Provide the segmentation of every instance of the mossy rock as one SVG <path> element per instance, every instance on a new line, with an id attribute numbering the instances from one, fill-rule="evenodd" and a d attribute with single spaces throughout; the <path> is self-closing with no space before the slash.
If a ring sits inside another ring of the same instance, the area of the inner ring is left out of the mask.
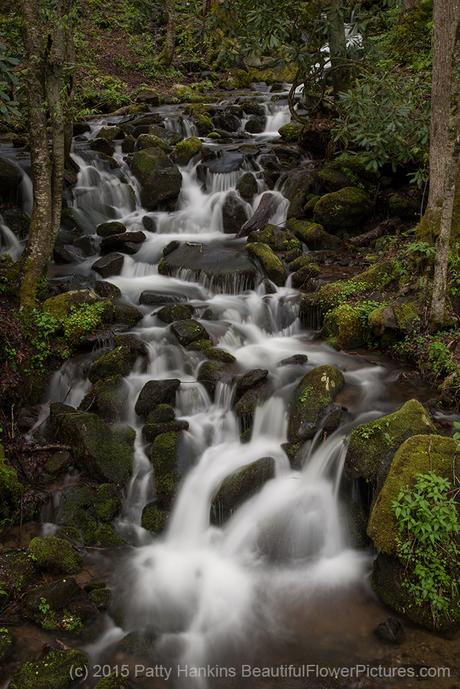
<path id="1" fill-rule="evenodd" d="M 343 171 L 326 166 L 316 174 L 316 179 L 322 189 L 327 193 L 337 191 L 345 187 L 348 187 L 354 184 L 354 181 L 347 176 Z"/>
<path id="2" fill-rule="evenodd" d="M 179 441 L 180 435 L 176 432 L 168 432 L 156 436 L 152 444 L 150 452 L 150 456 L 155 472 L 155 487 L 159 506 L 163 508 L 169 508 L 171 502 L 175 494 L 179 477 L 177 466 L 179 447 Z"/>
<path id="3" fill-rule="evenodd" d="M 328 312 L 325 316 L 322 333 L 328 340 L 328 342 L 338 349 L 346 350 L 358 347 L 364 345 L 367 339 L 367 330 L 360 309 L 350 304 L 343 304 Z"/>
<path id="4" fill-rule="evenodd" d="M 93 290 L 86 289 L 65 292 L 49 298 L 44 301 L 43 306 L 43 310 L 51 315 L 59 322 L 63 322 L 71 313 L 73 307 L 85 304 L 92 304 L 101 300 Z"/>
<path id="5" fill-rule="evenodd" d="M 277 226 L 268 224 L 263 229 L 250 232 L 248 236 L 248 243 L 254 243 L 259 242 L 267 245 L 275 252 L 284 254 L 293 250 L 296 249 L 301 253 L 302 247 L 300 240 L 295 237 L 293 233 L 286 229 L 281 228 Z"/>
<path id="6" fill-rule="evenodd" d="M 112 321 L 116 323 L 131 327 L 135 326 L 143 317 L 144 315 L 142 311 L 136 307 L 130 304 L 111 304 L 111 313 Z"/>
<path id="7" fill-rule="evenodd" d="M 19 509 L 20 499 L 23 487 L 18 479 L 16 470 L 5 462 L 3 446 L 0 443 L 0 531 L 12 523 Z"/>
<path id="8" fill-rule="evenodd" d="M 164 403 L 160 403 L 150 412 L 147 418 L 147 422 L 154 423 L 163 423 L 173 421 L 175 418 L 175 412 L 174 407 L 170 404 Z"/>
<path id="9" fill-rule="evenodd" d="M 135 148 L 139 151 L 140 150 L 148 149 L 157 147 L 166 153 L 170 153 L 172 149 L 170 145 L 162 138 L 152 133 L 145 133 L 139 135 L 136 140 Z"/>
<path id="10" fill-rule="evenodd" d="M 436 429 L 428 412 L 418 400 L 409 400 L 397 410 L 368 423 L 359 426 L 352 431 L 345 461 L 345 469 L 349 475 L 355 478 L 361 478 L 375 485 L 385 478 L 393 456 L 397 450 L 407 438 L 415 435 L 436 434 Z"/>
<path id="11" fill-rule="evenodd" d="M 10 631 L 5 627 L 0 627 L 0 664 L 10 655 L 12 649 L 13 643 L 13 637 Z"/>
<path id="12" fill-rule="evenodd" d="M 0 596 L 0 609 L 10 600 L 19 596 L 33 580 L 36 574 L 36 568 L 26 552 L 4 549 L 0 551 L 0 589 L 3 593 Z"/>
<path id="13" fill-rule="evenodd" d="M 137 352 L 129 347 L 119 345 L 110 351 L 102 354 L 91 363 L 88 373 L 89 380 L 94 383 L 103 379 L 112 378 L 116 376 L 127 376 L 130 372 L 138 356 Z"/>
<path id="14" fill-rule="evenodd" d="M 129 689 L 129 684 L 128 686 L 127 680 L 115 674 L 113 674 L 100 680 L 95 686 L 95 689 Z"/>
<path id="15" fill-rule="evenodd" d="M 250 202 L 258 192 L 258 186 L 257 181 L 253 173 L 249 172 L 245 172 L 242 176 L 237 183 L 236 188 L 242 198 L 246 201 Z"/>
<path id="16" fill-rule="evenodd" d="M 181 345 L 185 347 L 198 340 L 211 340 L 210 336 L 202 324 L 193 319 L 185 319 L 174 322 L 171 326 L 172 331 Z"/>
<path id="17" fill-rule="evenodd" d="M 75 574 L 81 570 L 83 561 L 79 553 L 68 541 L 52 536 L 47 536 L 43 537 L 36 537 L 31 540 L 28 547 L 29 555 L 39 569 L 46 572 L 62 574 Z"/>
<path id="18" fill-rule="evenodd" d="M 175 402 L 176 394 L 179 389 L 181 384 L 179 379 L 162 379 L 158 380 L 151 380 L 146 383 L 141 390 L 135 405 L 135 410 L 138 415 L 145 418 L 160 404 L 169 404 L 173 405 Z"/>
<path id="19" fill-rule="evenodd" d="M 275 462 L 273 458 L 269 457 L 264 457 L 233 473 L 225 479 L 213 500 L 211 506 L 211 517 L 213 522 L 220 524 L 227 520 L 240 505 L 258 492 L 264 484 L 275 476 Z"/>
<path id="20" fill-rule="evenodd" d="M 214 361 L 204 361 L 199 368 L 197 379 L 204 387 L 210 396 L 213 397 L 215 393 L 218 383 L 226 379 L 227 375 L 227 366 L 224 362 L 214 360 Z"/>
<path id="21" fill-rule="evenodd" d="M 52 649 L 47 651 L 43 658 L 36 661 L 30 661 L 23 663 L 19 670 L 15 673 L 9 685 L 10 689 L 70 689 L 74 683 L 75 674 L 78 669 L 84 672 L 89 662 L 87 656 L 79 651 L 73 650 L 56 650 Z"/>
<path id="22" fill-rule="evenodd" d="M 288 438 L 289 442 L 303 441 L 313 437 L 323 421 L 327 416 L 329 407 L 343 387 L 345 383 L 343 375 L 339 369 L 329 365 L 325 365 L 314 368 L 302 378 L 295 391 L 289 414 L 288 429 Z"/>
<path id="23" fill-rule="evenodd" d="M 452 438 L 436 435 L 414 435 L 406 440 L 399 448 L 393 458 L 384 483 L 374 503 L 369 520 L 367 532 L 378 550 L 390 555 L 396 555 L 397 549 L 398 524 L 392 506 L 393 501 L 397 499 L 401 489 L 412 486 L 415 482 L 417 475 L 433 472 L 449 480 L 454 486 L 460 475 L 460 452 L 457 452 L 457 442 Z"/>
<path id="24" fill-rule="evenodd" d="M 90 540 L 90 544 L 98 547 L 109 548 L 117 547 L 126 545 L 126 541 L 120 536 L 110 524 L 104 523 L 98 525 L 95 529 Z"/>
<path id="25" fill-rule="evenodd" d="M 121 234 L 126 232 L 126 226 L 122 223 L 118 221 L 108 221 L 98 225 L 96 231 L 99 236 L 103 237 L 107 237 Z"/>
<path id="26" fill-rule="evenodd" d="M 110 590 L 105 585 L 101 585 L 88 591 L 88 595 L 89 599 L 98 610 L 104 611 L 108 609 L 110 605 L 112 598 L 112 594 Z"/>
<path id="27" fill-rule="evenodd" d="M 261 242 L 255 242 L 246 244 L 246 249 L 251 256 L 255 257 L 260 264 L 264 272 L 269 279 L 273 281 L 276 285 L 281 286 L 285 284 L 287 277 L 287 272 L 283 263 L 280 259 L 268 245 Z"/>
<path id="28" fill-rule="evenodd" d="M 141 186 L 141 197 L 143 205 L 150 210 L 156 209 L 160 203 L 176 200 L 180 192 L 182 184 L 182 177 L 178 168 L 171 162 L 166 153 L 158 147 L 153 147 L 134 152 L 132 163 L 133 173 L 137 178 Z"/>
<path id="29" fill-rule="evenodd" d="M 97 414 L 106 421 L 111 422 L 120 421 L 125 415 L 129 394 L 129 389 L 121 374 L 97 381 L 86 395 L 81 403 L 80 408 L 85 411 L 91 411 Z"/>
<path id="30" fill-rule="evenodd" d="M 189 429 L 189 423 L 184 420 L 175 420 L 163 422 L 154 422 L 147 420 L 143 428 L 143 435 L 147 442 L 151 442 L 160 434 L 171 432 L 180 432 Z"/>
<path id="31" fill-rule="evenodd" d="M 327 283 L 321 286 L 318 291 L 318 300 L 324 313 L 344 303 L 351 297 L 355 298 L 369 291 L 382 290 L 394 279 L 391 273 L 391 265 L 386 264 L 380 263 L 371 266 L 366 270 L 350 279 Z"/>
<path id="32" fill-rule="evenodd" d="M 169 512 L 162 510 L 156 503 L 152 503 L 145 506 L 142 512 L 141 525 L 144 529 L 156 534 L 161 533 L 165 529 L 169 516 Z"/>
<path id="33" fill-rule="evenodd" d="M 95 514 L 101 521 L 108 522 L 112 521 L 118 514 L 121 508 L 121 501 L 118 487 L 116 485 L 109 483 L 105 483 L 98 486 L 94 502 Z"/>
<path id="34" fill-rule="evenodd" d="M 179 142 L 175 147 L 174 158 L 179 165 L 183 166 L 188 164 L 190 160 L 200 152 L 202 148 L 202 141 L 197 137 L 190 137 Z"/>
<path id="35" fill-rule="evenodd" d="M 391 217 L 398 217 L 405 221 L 411 221 L 416 222 L 420 216 L 422 203 L 421 200 L 420 193 L 415 192 L 403 194 L 405 193 L 394 192 L 388 196 L 388 212 Z"/>
<path id="36" fill-rule="evenodd" d="M 231 354 L 231 353 L 219 348 L 210 347 L 206 349 L 206 354 L 207 358 L 213 361 L 219 361 L 225 363 L 231 364 L 236 362 L 236 357 Z"/>
<path id="37" fill-rule="evenodd" d="M 304 289 L 310 291 L 310 286 L 316 287 L 316 279 L 319 277 L 321 270 L 317 264 L 310 262 L 292 273 L 291 278 L 292 287 Z"/>
<path id="38" fill-rule="evenodd" d="M 166 323 L 173 323 L 174 321 L 187 320 L 192 318 L 194 312 L 194 308 L 188 304 L 177 303 L 179 304 L 168 304 L 161 308 L 155 315 L 162 321 Z"/>
<path id="39" fill-rule="evenodd" d="M 281 137 L 284 141 L 291 143 L 297 143 L 301 140 L 303 131 L 303 125 L 299 123 L 292 122 L 284 125 L 278 130 Z"/>
<path id="40" fill-rule="evenodd" d="M 356 187 L 346 187 L 341 190 L 324 195 L 317 202 L 314 208 L 314 220 L 325 227 L 329 231 L 333 232 L 354 230 L 358 234 L 363 223 L 368 219 L 373 209 L 373 205 L 369 197 L 363 190 Z"/>
<path id="41" fill-rule="evenodd" d="M 97 608 L 91 603 L 86 592 L 81 589 L 73 578 L 68 577 L 44 584 L 29 591 L 24 599 L 20 612 L 24 619 L 34 622 L 47 631 L 58 630 L 62 631 L 75 632 L 81 631 L 85 626 L 94 622 L 98 614 Z"/>
<path id="42" fill-rule="evenodd" d="M 389 338 L 393 335 L 399 336 L 411 333 L 421 317 L 421 308 L 419 304 L 416 300 L 408 299 L 410 300 L 401 300 L 391 305 L 383 305 L 373 310 L 369 315 L 369 324 L 374 333 L 380 337 L 384 337 Z"/>
<path id="43" fill-rule="evenodd" d="M 107 126 L 102 128 L 98 133 L 98 137 L 104 139 L 108 141 L 112 141 L 123 138 L 123 133 L 120 127 L 114 126 Z"/>
<path id="44" fill-rule="evenodd" d="M 94 414 L 81 412 L 62 404 L 52 404 L 50 411 L 50 424 L 53 436 L 60 441 L 71 446 L 76 463 L 89 474 L 101 480 L 120 484 L 124 484 L 132 472 L 133 456 L 134 432 L 129 429 L 111 429 L 104 421 Z"/>
<path id="45" fill-rule="evenodd" d="M 318 250 L 337 249 L 341 243 L 337 237 L 328 233 L 320 224 L 304 219 L 290 218 L 287 223 L 287 227 L 292 231 L 297 238 L 311 250 Z"/>

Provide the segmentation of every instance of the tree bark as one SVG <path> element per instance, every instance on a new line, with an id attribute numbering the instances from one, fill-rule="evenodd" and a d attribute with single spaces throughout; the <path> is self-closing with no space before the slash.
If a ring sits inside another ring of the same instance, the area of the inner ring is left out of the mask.
<path id="1" fill-rule="evenodd" d="M 439 6 L 448 4 L 457 5 L 457 12 L 454 16 L 453 26 L 435 26 L 435 34 L 440 42 L 439 32 L 443 29 L 451 31 L 454 39 L 448 41 L 452 51 L 448 65 L 450 80 L 448 95 L 449 101 L 447 115 L 448 119 L 445 131 L 446 139 L 444 153 L 443 171 L 444 175 L 443 184 L 443 195 L 439 223 L 439 233 L 436 244 L 436 249 L 432 298 L 430 314 L 430 326 L 432 330 L 441 327 L 446 323 L 446 306 L 448 286 L 448 263 L 449 251 L 452 237 L 460 237 L 460 3 L 455 1 L 451 3 L 438 1 Z"/>
<path id="2" fill-rule="evenodd" d="M 348 81 L 348 71 L 346 62 L 347 58 L 345 29 L 343 12 L 341 0 L 328 0 L 326 7 L 326 11 L 328 27 L 328 36 L 330 56 L 332 82 L 335 95 L 346 89 Z"/>
<path id="3" fill-rule="evenodd" d="M 165 4 L 167 15 L 167 22 L 165 40 L 162 55 L 163 62 L 167 65 L 171 65 L 173 61 L 175 52 L 176 36 L 175 13 L 175 0 L 165 0 Z"/>

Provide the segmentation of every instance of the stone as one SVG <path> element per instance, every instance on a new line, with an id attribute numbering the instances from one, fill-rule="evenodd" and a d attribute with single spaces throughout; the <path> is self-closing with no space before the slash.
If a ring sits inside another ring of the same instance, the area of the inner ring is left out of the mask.
<path id="1" fill-rule="evenodd" d="M 118 252 L 130 254 L 135 254 L 139 250 L 141 243 L 145 241 L 145 235 L 143 231 L 130 232 L 126 231 L 121 234 L 107 236 L 102 239 L 100 250 L 101 254 L 105 254 L 113 252 Z"/>
<path id="2" fill-rule="evenodd" d="M 170 404 L 174 406 L 176 394 L 180 386 L 180 379 L 163 379 L 161 380 L 151 380 L 146 383 L 139 394 L 135 407 L 136 414 L 144 418 L 148 416 L 151 411 L 157 406 L 161 404 Z"/>
<path id="3" fill-rule="evenodd" d="M 238 116 L 229 110 L 225 111 L 220 111 L 215 114 L 212 119 L 212 123 L 216 129 L 220 129 L 225 131 L 233 133 L 238 131 L 241 125 L 241 122 Z"/>
<path id="4" fill-rule="evenodd" d="M 159 293 L 154 291 L 146 290 L 140 294 L 139 301 L 140 304 L 148 305 L 153 306 L 162 306 L 163 304 L 176 303 L 183 301 L 183 297 L 180 295 Z"/>
<path id="5" fill-rule="evenodd" d="M 366 342 L 368 337 L 368 330 L 364 321 L 359 307 L 346 303 L 339 306 L 326 313 L 324 320 L 322 331 L 323 336 L 327 338 L 328 342 L 337 349 L 347 350 L 363 346 Z"/>
<path id="6" fill-rule="evenodd" d="M 249 214 L 248 209 L 246 204 L 234 190 L 227 193 L 222 209 L 223 229 L 225 234 L 235 234 L 239 233 L 242 227 L 248 219 Z"/>
<path id="7" fill-rule="evenodd" d="M 106 278 L 120 274 L 123 266 L 124 256 L 117 253 L 112 253 L 96 260 L 92 265 L 92 269 L 99 274 L 102 278 Z"/>
<path id="8" fill-rule="evenodd" d="M 115 285 L 109 282 L 100 280 L 102 281 L 97 281 L 94 287 L 94 290 L 98 296 L 104 299 L 111 299 L 109 300 L 117 299 L 121 297 L 121 290 Z"/>
<path id="9" fill-rule="evenodd" d="M 82 672 L 84 676 L 88 662 L 87 656 L 77 650 L 63 650 L 47 649 L 42 659 L 24 662 L 15 673 L 9 685 L 10 689 L 70 689 L 73 684 L 72 673 Z"/>
<path id="10" fill-rule="evenodd" d="M 315 223 L 308 220 L 292 218 L 287 221 L 287 228 L 291 230 L 297 238 L 311 250 L 333 250 L 339 248 L 341 243 L 339 238 L 326 232 L 324 228 L 319 223 Z"/>
<path id="11" fill-rule="evenodd" d="M 99 138 L 94 139 L 89 142 L 89 147 L 93 150 L 104 154 L 108 156 L 112 156 L 115 150 L 115 148 L 112 142 L 104 138 L 99 137 Z"/>
<path id="12" fill-rule="evenodd" d="M 171 326 L 171 330 L 181 345 L 185 347 L 198 340 L 209 340 L 211 339 L 209 334 L 201 323 L 193 319 L 187 319 L 174 322 Z"/>
<path id="13" fill-rule="evenodd" d="M 135 146 L 135 150 L 141 150 L 153 148 L 157 147 L 166 153 L 171 153 L 171 146 L 167 142 L 167 141 L 153 133 L 141 133 L 136 140 Z"/>
<path id="14" fill-rule="evenodd" d="M 235 385 L 235 402 L 246 392 L 265 382 L 268 376 L 268 370 L 262 369 L 254 369 L 242 375 L 237 381 Z"/>
<path id="15" fill-rule="evenodd" d="M 80 571 L 82 566 L 82 558 L 76 549 L 68 542 L 62 539 L 50 536 L 44 537 L 36 537 L 31 540 L 28 547 L 28 551 L 29 555 L 37 567 L 40 571 L 62 574 L 74 574 Z"/>
<path id="16" fill-rule="evenodd" d="M 180 434 L 175 432 L 168 432 L 156 436 L 152 444 L 150 452 L 150 456 L 155 472 L 155 485 L 158 505 L 163 509 L 169 509 L 176 492 L 179 476 L 177 465 L 179 446 L 179 438 Z"/>
<path id="17" fill-rule="evenodd" d="M 166 153 L 159 148 L 150 148 L 139 151 L 136 151 L 133 157 L 132 166 L 133 172 L 140 184 L 141 188 L 141 197 L 143 205 L 148 209 L 153 210 L 157 209 L 159 204 L 176 200 L 180 192 L 182 184 L 182 177 L 180 172 L 176 165 L 171 162 Z"/>
<path id="18" fill-rule="evenodd" d="M 20 501 L 23 487 L 18 478 L 16 470 L 5 462 L 3 446 L 0 443 L 0 532 L 7 526 L 11 524 L 19 511 Z"/>
<path id="19" fill-rule="evenodd" d="M 37 587 L 28 592 L 21 608 L 21 614 L 23 618 L 34 622 L 47 631 L 80 631 L 84 626 L 93 622 L 98 615 L 98 611 L 88 598 L 86 592 L 81 589 L 73 578 L 67 577 Z"/>
<path id="20" fill-rule="evenodd" d="M 92 362 L 89 368 L 88 375 L 89 380 L 93 383 L 103 379 L 112 378 L 117 375 L 125 377 L 129 374 L 138 357 L 138 353 L 129 347 L 118 345 L 108 352 L 103 353 Z"/>
<path id="21" fill-rule="evenodd" d="M 99 416 L 106 421 L 111 423 L 121 421 L 126 415 L 126 411 L 129 398 L 129 389 L 122 375 L 117 374 L 110 377 L 97 380 L 90 390 L 85 396 L 80 405 L 80 409 L 84 411 L 91 411 Z"/>
<path id="22" fill-rule="evenodd" d="M 302 378 L 295 391 L 289 412 L 288 429 L 288 438 L 289 442 L 303 441 L 313 437 L 320 427 L 323 420 L 327 415 L 328 409 L 344 386 L 345 381 L 342 372 L 333 366 L 325 365 L 314 368 Z"/>
<path id="23" fill-rule="evenodd" d="M 162 321 L 166 323 L 173 323 L 174 321 L 178 321 L 191 319 L 194 313 L 194 308 L 188 304 L 167 304 L 160 309 L 155 315 Z"/>
<path id="24" fill-rule="evenodd" d="M 287 272 L 285 266 L 281 260 L 268 245 L 261 242 L 246 243 L 246 249 L 250 255 L 254 257 L 260 264 L 265 275 L 278 286 L 284 286 L 287 278 Z"/>
<path id="25" fill-rule="evenodd" d="M 256 115 L 250 117 L 246 123 L 245 128 L 246 132 L 255 134 L 264 132 L 266 123 L 266 115 L 260 116 Z"/>
<path id="26" fill-rule="evenodd" d="M 142 512 L 141 522 L 141 526 L 152 533 L 158 534 L 165 530 L 169 515 L 167 511 L 163 510 L 155 503 L 149 503 L 144 508 Z"/>
<path id="27" fill-rule="evenodd" d="M 374 631 L 376 637 L 388 644 L 395 645 L 401 645 L 405 640 L 405 634 L 404 629 L 401 623 L 397 618 L 389 617 L 388 619 L 378 625 Z"/>
<path id="28" fill-rule="evenodd" d="M 257 180 L 253 173 L 249 172 L 245 172 L 242 176 L 237 183 L 236 188 L 241 197 L 247 202 L 251 202 L 254 197 L 258 192 L 258 185 Z"/>
<path id="29" fill-rule="evenodd" d="M 79 306 L 83 304 L 93 304 L 99 301 L 99 296 L 92 290 L 85 289 L 81 290 L 73 290 L 50 297 L 43 302 L 43 310 L 53 316 L 57 321 L 61 322 L 68 318 L 75 306 Z"/>
<path id="30" fill-rule="evenodd" d="M 203 145 L 201 140 L 197 137 L 191 137 L 186 139 L 185 139 L 176 144 L 175 148 L 174 157 L 177 163 L 182 166 L 187 165 L 191 159 L 200 153 Z"/>
<path id="31" fill-rule="evenodd" d="M 199 367 L 197 379 L 204 387 L 210 396 L 213 399 L 218 383 L 227 379 L 227 367 L 225 363 L 220 361 L 205 361 Z"/>
<path id="32" fill-rule="evenodd" d="M 325 227 L 329 232 L 346 231 L 354 231 L 357 235 L 362 225 L 369 217 L 373 209 L 373 205 L 369 197 L 364 191 L 359 188 L 353 187 L 346 187 L 341 190 L 324 195 L 318 200 L 314 208 L 314 220 Z"/>
<path id="33" fill-rule="evenodd" d="M 267 457 L 258 460 L 233 473 L 225 479 L 212 502 L 211 509 L 211 518 L 214 523 L 220 524 L 226 521 L 239 506 L 259 491 L 264 484 L 275 476 L 275 463 L 273 458 Z"/>
<path id="34" fill-rule="evenodd" d="M 252 243 L 259 242 L 268 245 L 275 253 L 286 254 L 290 254 L 293 250 L 298 251 L 300 256 L 302 252 L 301 242 L 288 230 L 271 224 L 267 224 L 262 229 L 255 231 L 251 231 L 248 236 L 248 242 Z"/>
<path id="35" fill-rule="evenodd" d="M 99 224 L 96 229 L 97 234 L 102 237 L 108 237 L 114 235 L 119 235 L 126 232 L 126 226 L 122 223 L 118 221 L 110 221 Z"/>
<path id="36" fill-rule="evenodd" d="M 274 194 L 270 192 L 265 192 L 262 196 L 256 209 L 253 214 L 242 227 L 238 235 L 240 237 L 249 235 L 249 233 L 262 229 L 270 220 L 275 213 L 279 205 L 279 198 Z"/>

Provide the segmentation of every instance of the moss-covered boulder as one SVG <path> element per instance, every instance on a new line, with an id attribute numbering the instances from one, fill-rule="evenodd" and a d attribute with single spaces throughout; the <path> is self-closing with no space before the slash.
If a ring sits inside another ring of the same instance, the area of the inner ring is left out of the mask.
<path id="1" fill-rule="evenodd" d="M 330 234 L 318 223 L 305 219 L 289 218 L 287 226 L 301 242 L 307 246 L 311 250 L 320 250 L 337 249 L 340 245 L 340 240 L 335 236 Z"/>
<path id="2" fill-rule="evenodd" d="M 156 534 L 160 533 L 164 531 L 170 513 L 162 509 L 155 503 L 150 503 L 144 507 L 142 512 L 141 525 L 144 529 Z"/>
<path id="3" fill-rule="evenodd" d="M 336 348 L 346 350 L 362 346 L 366 342 L 368 334 L 365 321 L 359 308 L 351 304 L 343 304 L 328 312 L 325 316 L 322 332 L 330 344 Z"/>
<path id="4" fill-rule="evenodd" d="M 378 550 L 389 555 L 396 555 L 397 547 L 398 526 L 392 506 L 402 488 L 409 487 L 415 483 L 417 474 L 425 474 L 431 471 L 449 480 L 451 484 L 455 484 L 455 478 L 460 476 L 460 452 L 457 452 L 457 445 L 453 438 L 436 435 L 414 435 L 406 440 L 399 448 L 393 458 L 384 483 L 374 503 L 368 524 L 367 532 Z"/>
<path id="5" fill-rule="evenodd" d="M 78 552 L 68 541 L 52 536 L 36 537 L 30 541 L 28 548 L 29 555 L 39 569 L 43 571 L 61 574 L 74 574 L 81 570 L 83 560 Z"/>
<path id="6" fill-rule="evenodd" d="M 258 192 L 258 184 L 254 174 L 250 172 L 245 172 L 239 180 L 237 184 L 236 188 L 242 198 L 246 201 L 250 202 Z"/>
<path id="7" fill-rule="evenodd" d="M 268 245 L 260 242 L 255 242 L 246 244 L 246 249 L 260 264 L 267 277 L 279 286 L 283 286 L 287 278 L 287 272 L 283 263 L 280 259 Z"/>
<path id="8" fill-rule="evenodd" d="M 294 288 L 298 288 L 307 291 L 315 290 L 317 285 L 317 279 L 319 276 L 321 271 L 318 265 L 310 261 L 300 268 L 292 273 L 291 278 L 291 283 Z"/>
<path id="9" fill-rule="evenodd" d="M 36 574 L 36 569 L 34 564 L 25 552 L 5 548 L 0 551 L 0 610 L 12 600 L 14 600 L 21 595 L 26 588 L 33 580 Z"/>
<path id="10" fill-rule="evenodd" d="M 166 140 L 155 134 L 151 133 L 142 133 L 137 137 L 135 145 L 135 150 L 140 151 L 146 149 L 156 148 L 157 147 L 166 153 L 170 153 L 172 149 Z"/>
<path id="11" fill-rule="evenodd" d="M 284 125 L 278 130 L 280 135 L 283 140 L 292 143 L 296 143 L 300 141 L 302 137 L 303 125 L 295 122 L 291 122 Z"/>
<path id="12" fill-rule="evenodd" d="M 102 354 L 91 363 L 88 373 L 89 380 L 93 383 L 104 379 L 113 378 L 117 376 L 127 376 L 133 367 L 138 357 L 138 352 L 128 346 L 119 345 L 110 351 Z"/>
<path id="13" fill-rule="evenodd" d="M 70 689 L 74 684 L 74 679 L 78 670 L 84 673 L 89 661 L 87 656 L 79 651 L 73 650 L 56 650 L 52 649 L 46 651 L 45 655 L 39 660 L 25 662 L 14 675 L 9 686 L 12 689 Z"/>
<path id="14" fill-rule="evenodd" d="M 172 323 L 175 321 L 186 320 L 191 319 L 194 313 L 194 307 L 188 304 L 179 303 L 177 304 L 168 304 L 164 306 L 156 312 L 156 316 L 162 321 L 166 323 Z"/>
<path id="15" fill-rule="evenodd" d="M 206 361 L 201 364 L 199 368 L 197 379 L 204 387 L 207 391 L 209 395 L 213 398 L 218 384 L 223 381 L 227 380 L 227 365 L 223 362 L 213 360 L 215 361 Z"/>
<path id="16" fill-rule="evenodd" d="M 117 515 L 121 508 L 121 502 L 119 489 L 116 485 L 109 483 L 105 483 L 98 486 L 94 501 L 94 508 L 97 518 L 104 522 L 111 522 Z"/>
<path id="17" fill-rule="evenodd" d="M 152 444 L 150 451 L 150 456 L 154 469 L 156 493 L 159 507 L 165 509 L 169 508 L 172 500 L 175 495 L 179 476 L 177 465 L 179 446 L 180 434 L 176 432 L 168 432 L 156 436 Z"/>
<path id="18" fill-rule="evenodd" d="M 211 340 L 210 336 L 202 324 L 193 319 L 187 319 L 174 322 L 171 326 L 171 330 L 181 345 L 185 347 L 198 340 Z"/>
<path id="19" fill-rule="evenodd" d="M 5 462 L 3 446 L 0 443 L 0 532 L 7 526 L 11 524 L 19 510 L 20 504 L 20 499 L 22 491 L 22 485 L 18 479 L 16 470 Z"/>
<path id="20" fill-rule="evenodd" d="M 212 502 L 211 507 L 211 518 L 214 523 L 220 524 L 227 520 L 236 509 L 244 502 L 257 493 L 264 484 L 275 476 L 275 461 L 271 457 L 266 457 L 258 460 L 243 468 L 227 477 L 222 484 Z"/>
<path id="21" fill-rule="evenodd" d="M 104 237 L 109 237 L 114 235 L 118 235 L 126 232 L 126 226 L 122 223 L 118 221 L 108 221 L 98 225 L 96 231 L 99 236 Z"/>
<path id="22" fill-rule="evenodd" d="M 0 663 L 4 662 L 11 652 L 13 644 L 13 637 L 10 631 L 5 627 L 0 627 Z"/>
<path id="23" fill-rule="evenodd" d="M 133 172 L 137 178 L 141 186 L 141 197 L 143 205 L 147 208 L 153 210 L 157 208 L 160 203 L 176 200 L 180 192 L 182 183 L 182 177 L 178 168 L 170 160 L 165 152 L 158 147 L 154 147 L 138 151 L 134 154 L 132 164 Z"/>
<path id="24" fill-rule="evenodd" d="M 70 576 L 62 579 L 41 585 L 28 592 L 21 607 L 21 616 L 25 619 L 34 622 L 47 631 L 58 630 L 72 632 L 80 632 L 84 626 L 93 622 L 98 614 L 96 607 L 91 603 L 86 592 Z"/>
<path id="25" fill-rule="evenodd" d="M 91 476 L 103 481 L 118 483 L 125 483 L 131 473 L 133 464 L 133 454 L 134 432 L 130 429 L 112 429 L 101 419 L 95 414 L 82 412 L 68 406 L 56 403 L 51 405 L 50 412 L 50 426 L 53 437 L 62 442 L 71 446 L 76 463 Z"/>
<path id="26" fill-rule="evenodd" d="M 420 305 L 416 300 L 410 299 L 401 299 L 390 305 L 383 305 L 373 310 L 369 315 L 369 324 L 374 334 L 386 340 L 387 342 L 402 335 L 412 332 L 414 328 L 420 320 L 422 309 Z"/>
<path id="27" fill-rule="evenodd" d="M 333 232 L 344 231 L 355 231 L 358 233 L 363 222 L 365 222 L 372 212 L 373 205 L 369 197 L 362 189 L 355 187 L 346 187 L 341 190 L 324 195 L 317 202 L 314 208 L 314 220 L 325 227 L 329 231 Z"/>
<path id="28" fill-rule="evenodd" d="M 176 161 L 179 165 L 187 165 L 190 160 L 201 151 L 202 147 L 202 141 L 197 137 L 190 137 L 179 142 L 175 147 L 174 157 Z"/>
<path id="29" fill-rule="evenodd" d="M 351 435 L 345 461 L 345 471 L 354 478 L 362 478 L 366 481 L 375 484 L 382 481 L 387 472 L 395 452 L 406 439 L 415 435 L 435 434 L 436 430 L 428 412 L 418 400 L 409 400 L 396 411 L 365 424 L 361 425 L 354 429 Z"/>
<path id="30" fill-rule="evenodd" d="M 50 314 L 59 322 L 64 321 L 71 314 L 73 307 L 85 304 L 92 304 L 100 300 L 98 296 L 93 290 L 87 289 L 76 290 L 65 292 L 49 298 L 44 301 L 43 306 L 43 310 Z"/>
<path id="31" fill-rule="evenodd" d="M 268 224 L 263 229 L 251 231 L 248 236 L 248 242 L 253 243 L 260 242 L 269 246 L 274 252 L 284 254 L 290 253 L 294 250 L 299 250 L 299 256 L 302 252 L 302 248 L 300 240 L 291 232 L 287 229 L 281 228 L 277 226 Z"/>
<path id="32" fill-rule="evenodd" d="M 144 386 L 141 391 L 136 402 L 135 409 L 136 413 L 144 418 L 148 416 L 151 411 L 158 405 L 163 404 L 174 405 L 176 394 L 180 386 L 180 379 L 162 379 L 148 381 Z"/>
<path id="33" fill-rule="evenodd" d="M 289 412 L 288 429 L 288 438 L 290 442 L 302 441 L 312 437 L 320 427 L 322 422 L 327 416 L 329 407 L 343 387 L 345 382 L 342 372 L 334 366 L 324 365 L 311 370 L 302 378 L 295 391 Z"/>
<path id="34" fill-rule="evenodd" d="M 99 380 L 94 384 L 81 403 L 80 408 L 85 411 L 92 411 L 108 422 L 114 422 L 119 421 L 125 416 L 129 393 L 129 388 L 121 375 L 116 375 L 109 378 Z"/>

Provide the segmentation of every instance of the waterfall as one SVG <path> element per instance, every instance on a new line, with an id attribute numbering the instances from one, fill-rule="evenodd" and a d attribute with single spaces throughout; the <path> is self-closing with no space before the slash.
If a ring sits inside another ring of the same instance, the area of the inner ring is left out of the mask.
<path id="1" fill-rule="evenodd" d="M 0 217 L 0 253 L 8 253 L 15 262 L 22 253 L 24 247 L 9 227 L 5 224 L 1 214 Z"/>

